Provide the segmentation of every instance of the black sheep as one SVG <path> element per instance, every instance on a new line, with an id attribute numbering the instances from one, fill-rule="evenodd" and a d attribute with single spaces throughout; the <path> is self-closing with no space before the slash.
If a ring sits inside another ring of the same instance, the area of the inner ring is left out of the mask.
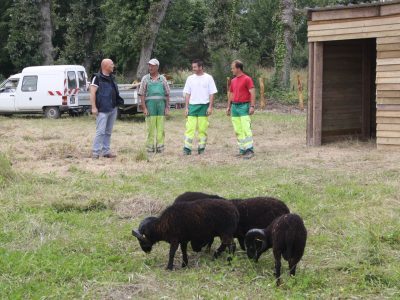
<path id="1" fill-rule="evenodd" d="M 251 229 L 246 235 L 245 240 L 248 257 L 257 261 L 262 253 L 272 247 L 275 260 L 275 274 L 278 286 L 280 284 L 281 264 L 281 255 L 289 264 L 290 275 L 294 276 L 296 272 L 296 267 L 303 255 L 306 243 L 307 235 L 307 231 L 301 218 L 301 217 L 296 214 L 287 214 L 277 218 L 265 229 Z"/>
<path id="2" fill-rule="evenodd" d="M 225 199 L 217 195 L 210 195 L 205 193 L 199 192 L 185 192 L 177 197 L 174 201 L 174 203 L 187 202 L 189 202 L 201 199 Z"/>
<path id="3" fill-rule="evenodd" d="M 174 204 L 168 207 L 161 213 L 159 217 L 149 217 L 143 220 L 140 225 L 138 230 L 133 230 L 132 234 L 138 238 L 141 247 L 144 252 L 148 253 L 152 250 L 152 246 L 159 241 L 165 241 L 170 243 L 169 259 L 167 269 L 172 270 L 175 253 L 180 244 L 181 247 L 183 259 L 182 268 L 188 265 L 187 251 L 187 244 L 191 241 L 207 241 L 216 236 L 221 237 L 221 245 L 213 255 L 217 257 L 228 247 L 230 254 L 234 251 L 233 235 L 236 229 L 239 218 L 238 212 L 235 206 L 231 203 L 224 200 L 216 199 L 203 199 L 199 201 L 193 201 L 189 203 L 184 202 Z"/>
<path id="4" fill-rule="evenodd" d="M 276 218 L 282 215 L 290 213 L 289 209 L 283 201 L 270 197 L 254 197 L 256 198 L 240 199 L 235 199 L 231 200 L 237 208 L 240 216 L 239 223 L 235 235 L 239 242 L 241 249 L 246 250 L 244 241 L 246 233 L 253 228 L 265 228 L 271 224 Z"/>
<path id="5" fill-rule="evenodd" d="M 289 208 L 280 200 L 270 197 L 255 197 L 255 198 L 227 200 L 232 202 L 237 208 L 240 216 L 239 223 L 236 231 L 234 237 L 238 239 L 241 249 L 245 250 L 244 238 L 247 231 L 253 228 L 265 228 L 272 223 L 274 219 L 282 215 L 290 213 Z M 175 199 L 174 203 L 188 202 L 205 198 L 214 198 L 219 197 L 219 199 L 224 199 L 217 195 L 210 195 L 199 192 L 186 192 Z M 201 251 L 201 248 L 208 244 L 210 248 L 214 240 L 209 241 L 192 241 L 191 244 L 193 250 L 197 252 Z"/>
<path id="6" fill-rule="evenodd" d="M 196 200 L 205 199 L 225 199 L 217 195 L 210 195 L 205 193 L 199 192 L 185 192 L 177 197 L 174 201 L 173 204 L 184 202 L 191 202 Z M 196 252 L 200 252 L 203 247 L 207 245 L 207 249 L 209 250 L 210 249 L 212 244 L 213 244 L 214 239 L 213 237 L 206 241 L 194 240 L 192 240 L 191 243 L 192 250 Z"/>

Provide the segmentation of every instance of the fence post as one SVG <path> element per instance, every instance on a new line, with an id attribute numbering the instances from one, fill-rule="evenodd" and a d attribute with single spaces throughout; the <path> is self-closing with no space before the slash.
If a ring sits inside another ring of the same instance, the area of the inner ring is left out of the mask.
<path id="1" fill-rule="evenodd" d="M 266 100 L 264 95 L 265 91 L 264 79 L 261 77 L 259 78 L 260 94 L 260 109 L 264 110 L 266 106 Z"/>
<path id="2" fill-rule="evenodd" d="M 299 106 L 300 110 L 304 111 L 304 107 L 303 92 L 303 88 L 302 84 L 299 73 L 297 76 L 298 90 L 298 94 Z"/>

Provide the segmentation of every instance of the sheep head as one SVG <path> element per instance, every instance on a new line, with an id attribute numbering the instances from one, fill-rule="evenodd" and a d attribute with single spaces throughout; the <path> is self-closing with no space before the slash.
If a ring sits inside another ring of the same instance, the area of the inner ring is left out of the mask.
<path id="1" fill-rule="evenodd" d="M 252 229 L 247 232 L 247 233 L 245 237 L 245 243 L 246 247 L 247 255 L 250 259 L 254 259 L 257 262 L 262 253 L 266 251 L 268 249 L 266 235 L 264 231 L 260 229 Z"/>
<path id="2" fill-rule="evenodd" d="M 144 252 L 149 253 L 151 252 L 152 248 L 152 247 L 156 242 L 152 237 L 153 228 L 154 226 L 154 222 L 158 219 L 154 217 L 148 217 L 141 222 L 138 229 L 133 229 L 132 231 L 132 235 L 136 237 L 138 240 L 141 248 Z"/>

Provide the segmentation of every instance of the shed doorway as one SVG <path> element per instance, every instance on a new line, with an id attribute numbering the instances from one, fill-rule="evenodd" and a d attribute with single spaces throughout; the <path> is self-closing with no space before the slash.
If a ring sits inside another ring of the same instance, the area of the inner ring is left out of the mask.
<path id="1" fill-rule="evenodd" d="M 376 138 L 376 58 L 376 39 L 362 39 L 358 40 L 334 41 L 323 42 L 323 75 L 322 104 L 322 142 L 326 142 L 333 141 L 348 136 L 358 137 L 364 139 Z"/>

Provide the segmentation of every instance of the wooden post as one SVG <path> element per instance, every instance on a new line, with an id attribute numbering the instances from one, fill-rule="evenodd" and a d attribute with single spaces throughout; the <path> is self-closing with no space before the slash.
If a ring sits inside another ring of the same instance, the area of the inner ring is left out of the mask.
<path id="1" fill-rule="evenodd" d="M 303 88 L 302 84 L 299 73 L 297 76 L 298 90 L 299 107 L 302 111 L 304 110 L 304 106 L 303 93 Z"/>
<path id="2" fill-rule="evenodd" d="M 260 107 L 263 111 L 265 109 L 266 105 L 266 100 L 264 95 L 265 91 L 264 79 L 261 77 L 259 78 L 260 92 Z"/>
<path id="3" fill-rule="evenodd" d="M 307 117 L 307 138 L 306 138 L 308 146 L 312 146 L 313 136 L 313 81 L 314 75 L 313 77 L 314 67 L 314 43 L 309 43 L 309 55 L 308 76 L 308 96 Z"/>
<path id="4" fill-rule="evenodd" d="M 322 104 L 323 82 L 323 42 L 314 42 L 314 58 L 313 67 L 314 71 L 313 78 L 313 146 L 320 146 L 322 143 Z"/>
<path id="5" fill-rule="evenodd" d="M 369 47 L 368 41 L 364 41 L 362 48 L 362 137 L 365 139 L 369 139 L 371 135 L 371 70 L 371 57 Z"/>

